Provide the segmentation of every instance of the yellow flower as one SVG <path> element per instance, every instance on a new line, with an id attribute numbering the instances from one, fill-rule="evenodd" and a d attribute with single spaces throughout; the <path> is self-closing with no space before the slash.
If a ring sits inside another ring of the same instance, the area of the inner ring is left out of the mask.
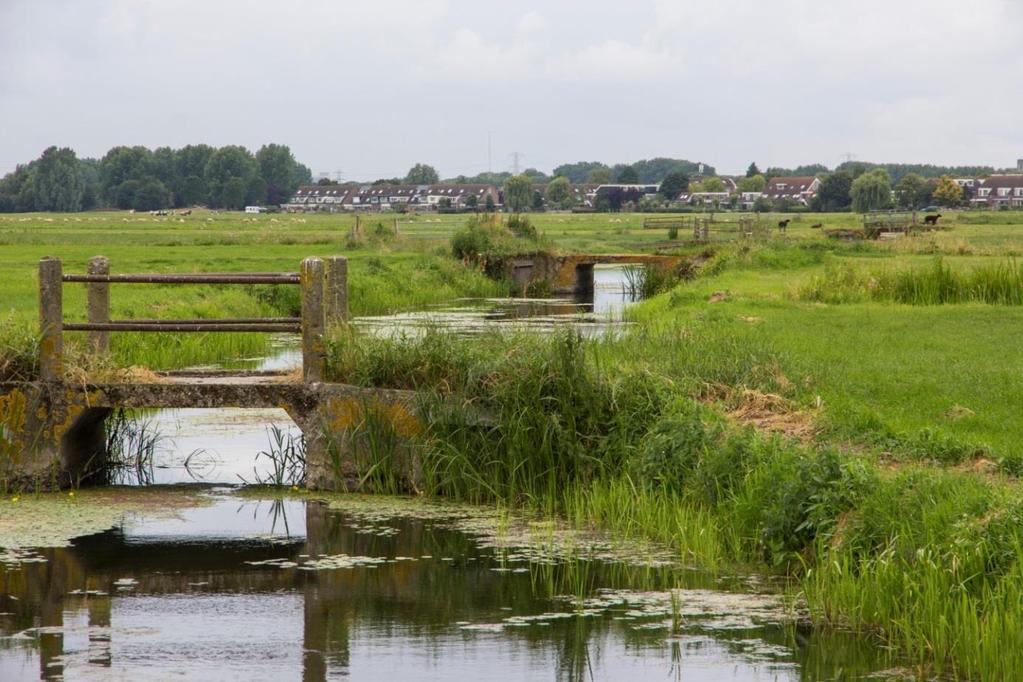
<path id="1" fill-rule="evenodd" d="M 13 502 L 18 502 L 20 498 L 19 496 L 15 496 L 10 500 Z"/>
<path id="2" fill-rule="evenodd" d="M 70 498 L 75 496 L 75 492 L 72 490 L 71 492 L 70 490 L 68 494 Z"/>

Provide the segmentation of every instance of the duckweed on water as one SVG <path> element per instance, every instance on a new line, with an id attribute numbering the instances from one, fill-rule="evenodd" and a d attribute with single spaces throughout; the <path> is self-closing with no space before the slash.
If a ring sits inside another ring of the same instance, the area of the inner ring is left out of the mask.
<path id="1" fill-rule="evenodd" d="M 27 548 L 68 546 L 74 538 L 101 532 L 118 525 L 127 515 L 170 516 L 181 509 L 206 505 L 211 498 L 195 491 L 169 489 L 157 490 L 138 488 L 105 488 L 79 491 L 74 497 L 59 493 L 47 493 L 21 496 L 17 503 L 7 499 L 0 501 L 0 561 L 7 563 L 21 563 L 23 558 L 36 555 L 19 551 Z"/>

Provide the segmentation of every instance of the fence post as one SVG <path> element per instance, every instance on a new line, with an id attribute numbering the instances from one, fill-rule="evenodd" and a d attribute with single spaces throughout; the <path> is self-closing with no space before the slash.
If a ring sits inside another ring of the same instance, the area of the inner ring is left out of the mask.
<path id="1" fill-rule="evenodd" d="M 39 296 L 41 339 L 40 348 L 40 379 L 47 382 L 58 381 L 62 375 L 63 329 L 62 302 L 62 264 L 59 258 L 45 257 L 39 261 Z"/>
<path id="2" fill-rule="evenodd" d="M 336 256 L 326 259 L 325 304 L 324 308 L 325 326 L 328 329 L 347 320 L 349 316 L 348 306 L 347 265 L 347 257 Z"/>
<path id="3" fill-rule="evenodd" d="M 323 380 L 325 360 L 324 331 L 325 320 L 323 303 L 324 293 L 324 262 L 318 258 L 307 258 L 302 261 L 300 275 L 302 320 L 303 382 L 319 382 Z"/>
<path id="4" fill-rule="evenodd" d="M 110 321 L 109 297 L 109 284 L 104 282 L 88 282 L 87 287 L 87 318 L 89 323 L 106 323 Z M 90 331 L 88 337 L 88 344 L 92 352 L 99 355 L 106 354 L 109 350 L 109 331 Z M 96 256 L 91 259 L 88 266 L 88 275 L 109 275 L 109 260 L 103 256 Z"/>

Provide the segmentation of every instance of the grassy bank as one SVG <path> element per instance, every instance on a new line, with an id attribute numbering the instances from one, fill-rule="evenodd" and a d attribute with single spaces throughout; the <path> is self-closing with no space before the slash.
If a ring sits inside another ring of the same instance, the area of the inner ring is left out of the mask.
<path id="1" fill-rule="evenodd" d="M 332 376 L 350 382 L 410 388 L 456 398 L 493 417 L 486 427 L 456 419 L 432 421 L 420 442 L 427 493 L 478 502 L 526 504 L 582 522 L 668 543 L 692 564 L 713 568 L 743 566 L 787 572 L 800 580 L 813 618 L 823 624 L 856 628 L 898 648 L 935 671 L 975 678 L 1003 679 L 1023 669 L 1023 653 L 1018 649 L 1019 571 L 1023 569 L 1023 512 L 1016 480 L 934 467 L 923 453 L 918 461 L 895 462 L 879 449 L 844 450 L 799 436 L 801 419 L 763 391 L 777 386 L 777 358 L 741 341 L 731 346 L 700 346 L 704 352 L 684 350 L 704 329 L 669 328 L 584 344 L 573 337 L 491 337 L 469 341 L 431 335 L 413 340 L 372 340 L 343 335 L 334 338 L 330 351 Z M 770 434 L 761 428 L 772 414 L 785 433 Z"/>

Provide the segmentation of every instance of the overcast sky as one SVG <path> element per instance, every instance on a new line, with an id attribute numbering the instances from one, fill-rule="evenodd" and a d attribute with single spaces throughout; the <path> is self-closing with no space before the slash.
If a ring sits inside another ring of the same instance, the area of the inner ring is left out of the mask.
<path id="1" fill-rule="evenodd" d="M 242 144 L 254 150 L 267 141 L 286 143 L 314 172 L 339 170 L 350 180 L 403 174 L 414 161 L 430 162 L 445 176 L 488 169 L 487 131 L 491 131 L 493 171 L 510 169 L 512 152 L 521 153 L 521 164 L 547 171 L 559 163 L 581 160 L 624 161 L 667 155 L 712 163 L 722 172 L 740 172 L 753 159 L 762 167 L 818 162 L 834 167 L 848 152 L 860 160 L 1011 165 L 1023 154 L 1023 3 L 1019 0 L 620 0 L 487 2 L 483 0 L 332 0 L 0 0 L 0 173 L 39 155 L 50 144 L 73 147 L 82 156 L 100 156 L 113 145 Z"/>

